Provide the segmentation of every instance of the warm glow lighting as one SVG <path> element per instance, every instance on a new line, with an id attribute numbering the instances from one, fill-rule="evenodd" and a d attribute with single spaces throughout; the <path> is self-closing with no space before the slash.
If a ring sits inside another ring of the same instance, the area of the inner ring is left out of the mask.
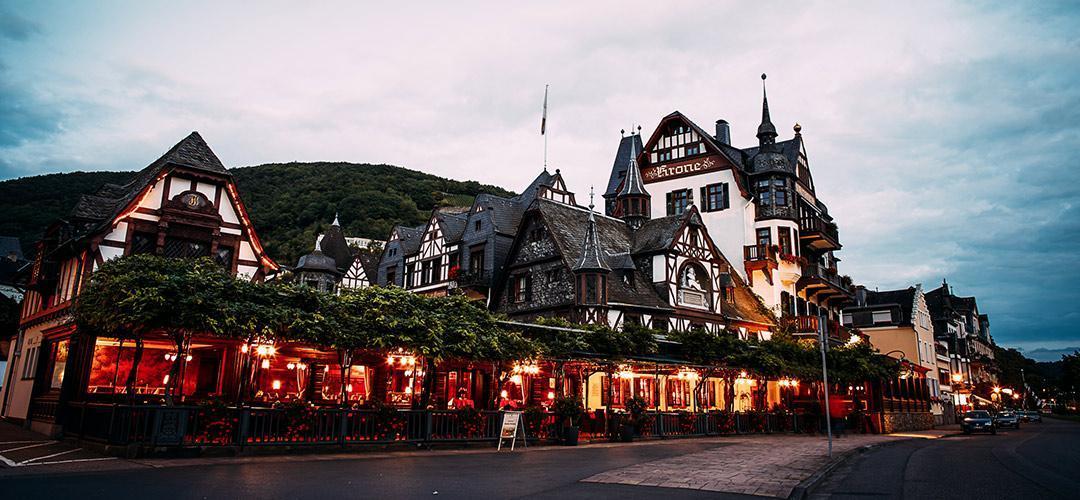
<path id="1" fill-rule="evenodd" d="M 554 391 L 549 391 L 547 395 L 547 398 L 551 400 L 555 399 L 555 395 Z"/>
<path id="2" fill-rule="evenodd" d="M 1014 392 L 1013 389 L 1009 388 L 1000 389 L 1002 390 L 1000 391 L 1006 394 L 1011 394 Z"/>
<path id="3" fill-rule="evenodd" d="M 296 367 L 297 366 L 293 363 L 291 362 L 287 364 L 287 369 L 290 370 L 294 370 Z"/>
<path id="4" fill-rule="evenodd" d="M 391 355 L 387 357 L 387 364 L 389 365 L 393 365 L 394 363 L 394 356 Z"/>
<path id="5" fill-rule="evenodd" d="M 993 392 L 998 393 L 999 393 L 1003 390 L 999 387 L 995 386 L 994 388 L 993 386 Z"/>
<path id="6" fill-rule="evenodd" d="M 532 375 L 536 375 L 540 373 L 540 368 L 535 362 L 529 361 L 527 362 L 515 363 L 513 367 L 513 372 L 519 374 Z"/>
<path id="7" fill-rule="evenodd" d="M 849 346 L 853 346 L 857 344 L 861 341 L 861 338 L 857 335 L 851 335 L 846 345 Z"/>
<path id="8" fill-rule="evenodd" d="M 408 394 L 412 394 L 413 392 L 413 390 L 412 386 L 409 386 L 405 388 L 405 393 Z"/>
<path id="9" fill-rule="evenodd" d="M 268 352 L 271 356 L 276 354 L 276 348 L 273 346 L 268 346 Z"/>
<path id="10" fill-rule="evenodd" d="M 274 380 L 272 383 L 272 389 L 276 391 L 276 390 L 280 390 L 281 386 L 281 381 L 279 380 Z"/>
<path id="11" fill-rule="evenodd" d="M 328 373 L 330 368 L 329 365 L 324 365 L 324 373 Z"/>
<path id="12" fill-rule="evenodd" d="M 350 383 L 351 384 L 347 384 L 346 387 L 347 392 L 353 392 L 353 385 Z"/>
<path id="13" fill-rule="evenodd" d="M 166 374 L 163 379 L 163 384 L 168 384 L 170 376 L 167 374 Z"/>
<path id="14" fill-rule="evenodd" d="M 241 352 L 244 353 L 248 353 L 249 349 L 249 345 L 245 344 L 241 346 Z"/>
<path id="15" fill-rule="evenodd" d="M 958 383 L 962 382 L 963 378 L 964 377 L 960 374 L 952 374 L 951 377 L 952 381 Z"/>
<path id="16" fill-rule="evenodd" d="M 742 371 L 740 371 L 739 378 L 741 378 L 745 379 L 747 376 L 748 375 L 746 371 L 744 370 Z"/>
<path id="17" fill-rule="evenodd" d="M 522 377 L 519 375 L 514 375 L 510 378 L 511 382 L 517 385 L 521 385 L 522 383 Z"/>
<path id="18" fill-rule="evenodd" d="M 193 356 L 189 354 L 189 355 L 186 356 L 186 361 L 191 362 L 193 358 Z"/>
<path id="19" fill-rule="evenodd" d="M 508 398 L 508 391 L 506 390 L 502 390 L 500 393 L 500 397 L 503 398 Z"/>
<path id="20" fill-rule="evenodd" d="M 270 362 L 268 359 L 264 359 L 261 363 L 261 367 L 264 369 L 268 369 L 270 366 Z"/>

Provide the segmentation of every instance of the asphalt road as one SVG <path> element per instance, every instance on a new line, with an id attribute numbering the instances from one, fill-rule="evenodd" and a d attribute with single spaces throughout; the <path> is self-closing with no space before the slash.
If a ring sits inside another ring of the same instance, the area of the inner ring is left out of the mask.
<path id="1" fill-rule="evenodd" d="M 134 497 L 154 499 L 253 498 L 512 498 L 526 497 L 537 498 L 717 498 L 726 496 L 691 490 L 578 482 L 583 478 L 608 470 L 643 462 L 696 452 L 720 446 L 716 441 L 685 440 L 653 444 L 613 447 L 592 446 L 510 452 L 429 456 L 398 456 L 386 458 L 355 458 L 327 461 L 307 461 L 301 456 L 285 461 L 113 470 L 88 473 L 61 473 L 0 476 L 0 498 L 23 499 L 37 498 L 56 499 L 77 496 L 81 499 Z M 729 494 L 726 498 L 751 498 Z"/>
<path id="2" fill-rule="evenodd" d="M 848 499 L 853 498 L 935 499 L 962 498 L 998 499 L 1049 498 L 1080 498 L 1080 424 L 1047 418 L 1043 424 L 1036 423 L 1022 424 L 1020 430 L 1000 430 L 997 435 L 980 434 L 933 440 L 913 440 L 872 450 L 857 456 L 836 469 L 812 493 L 812 498 Z"/>

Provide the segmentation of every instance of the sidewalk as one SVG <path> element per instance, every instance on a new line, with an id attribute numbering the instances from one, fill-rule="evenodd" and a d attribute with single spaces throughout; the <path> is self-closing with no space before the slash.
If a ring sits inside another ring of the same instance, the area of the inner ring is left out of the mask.
<path id="1" fill-rule="evenodd" d="M 827 454 L 827 438 L 822 436 L 782 435 L 746 435 L 724 438 L 727 446 L 682 456 L 638 464 L 597 474 L 582 481 L 589 482 L 693 489 L 720 492 L 787 498 L 798 485 L 831 463 Z M 850 434 L 833 440 L 833 459 L 860 449 L 910 439 L 935 439 L 958 433 L 959 427 L 954 430 L 946 428 L 889 435 Z"/>

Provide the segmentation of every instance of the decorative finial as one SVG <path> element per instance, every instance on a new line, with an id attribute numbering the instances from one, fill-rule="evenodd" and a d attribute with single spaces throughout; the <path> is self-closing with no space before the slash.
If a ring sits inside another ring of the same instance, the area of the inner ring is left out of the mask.
<path id="1" fill-rule="evenodd" d="M 591 213 L 595 207 L 594 202 L 594 190 L 593 186 L 590 186 L 590 190 L 589 194 L 590 198 L 589 197 L 590 201 L 589 207 Z"/>
<path id="2" fill-rule="evenodd" d="M 765 73 L 762 73 L 761 76 L 761 78 L 763 81 L 766 80 L 767 76 Z"/>
<path id="3" fill-rule="evenodd" d="M 620 131 L 620 135 L 623 136 L 625 136 L 625 129 L 621 129 Z"/>
<path id="4" fill-rule="evenodd" d="M 802 128 L 800 124 L 798 123 L 796 123 L 793 128 L 796 135 L 799 135 L 801 132 Z"/>
<path id="5" fill-rule="evenodd" d="M 639 124 L 637 127 L 637 133 L 639 136 L 642 128 Z"/>
<path id="6" fill-rule="evenodd" d="M 332 223 L 332 226 L 340 226 L 339 221 L 339 217 L 338 212 L 335 212 L 335 217 Z"/>
<path id="7" fill-rule="evenodd" d="M 556 175 L 561 175 L 561 169 L 558 169 L 557 167 L 556 171 Z"/>

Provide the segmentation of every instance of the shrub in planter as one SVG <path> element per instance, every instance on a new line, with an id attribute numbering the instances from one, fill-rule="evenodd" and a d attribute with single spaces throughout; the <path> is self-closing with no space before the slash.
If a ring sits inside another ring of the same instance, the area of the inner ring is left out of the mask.
<path id="1" fill-rule="evenodd" d="M 647 403 L 643 398 L 633 397 L 628 399 L 625 406 L 630 415 L 630 424 L 633 428 L 636 435 L 641 435 L 647 425 L 651 420 L 647 413 Z"/>
<path id="2" fill-rule="evenodd" d="M 483 433 L 483 426 L 484 422 L 482 413 L 478 410 L 474 408 L 468 407 L 456 411 L 457 417 L 461 425 L 464 435 L 463 437 L 472 438 L 481 437 Z"/>
<path id="3" fill-rule="evenodd" d="M 584 412 L 583 405 L 580 397 L 572 396 L 560 396 L 552 403 L 552 410 L 558 419 L 561 426 L 562 437 L 564 444 L 572 446 L 577 445 L 578 441 L 579 430 L 578 423 Z"/>

